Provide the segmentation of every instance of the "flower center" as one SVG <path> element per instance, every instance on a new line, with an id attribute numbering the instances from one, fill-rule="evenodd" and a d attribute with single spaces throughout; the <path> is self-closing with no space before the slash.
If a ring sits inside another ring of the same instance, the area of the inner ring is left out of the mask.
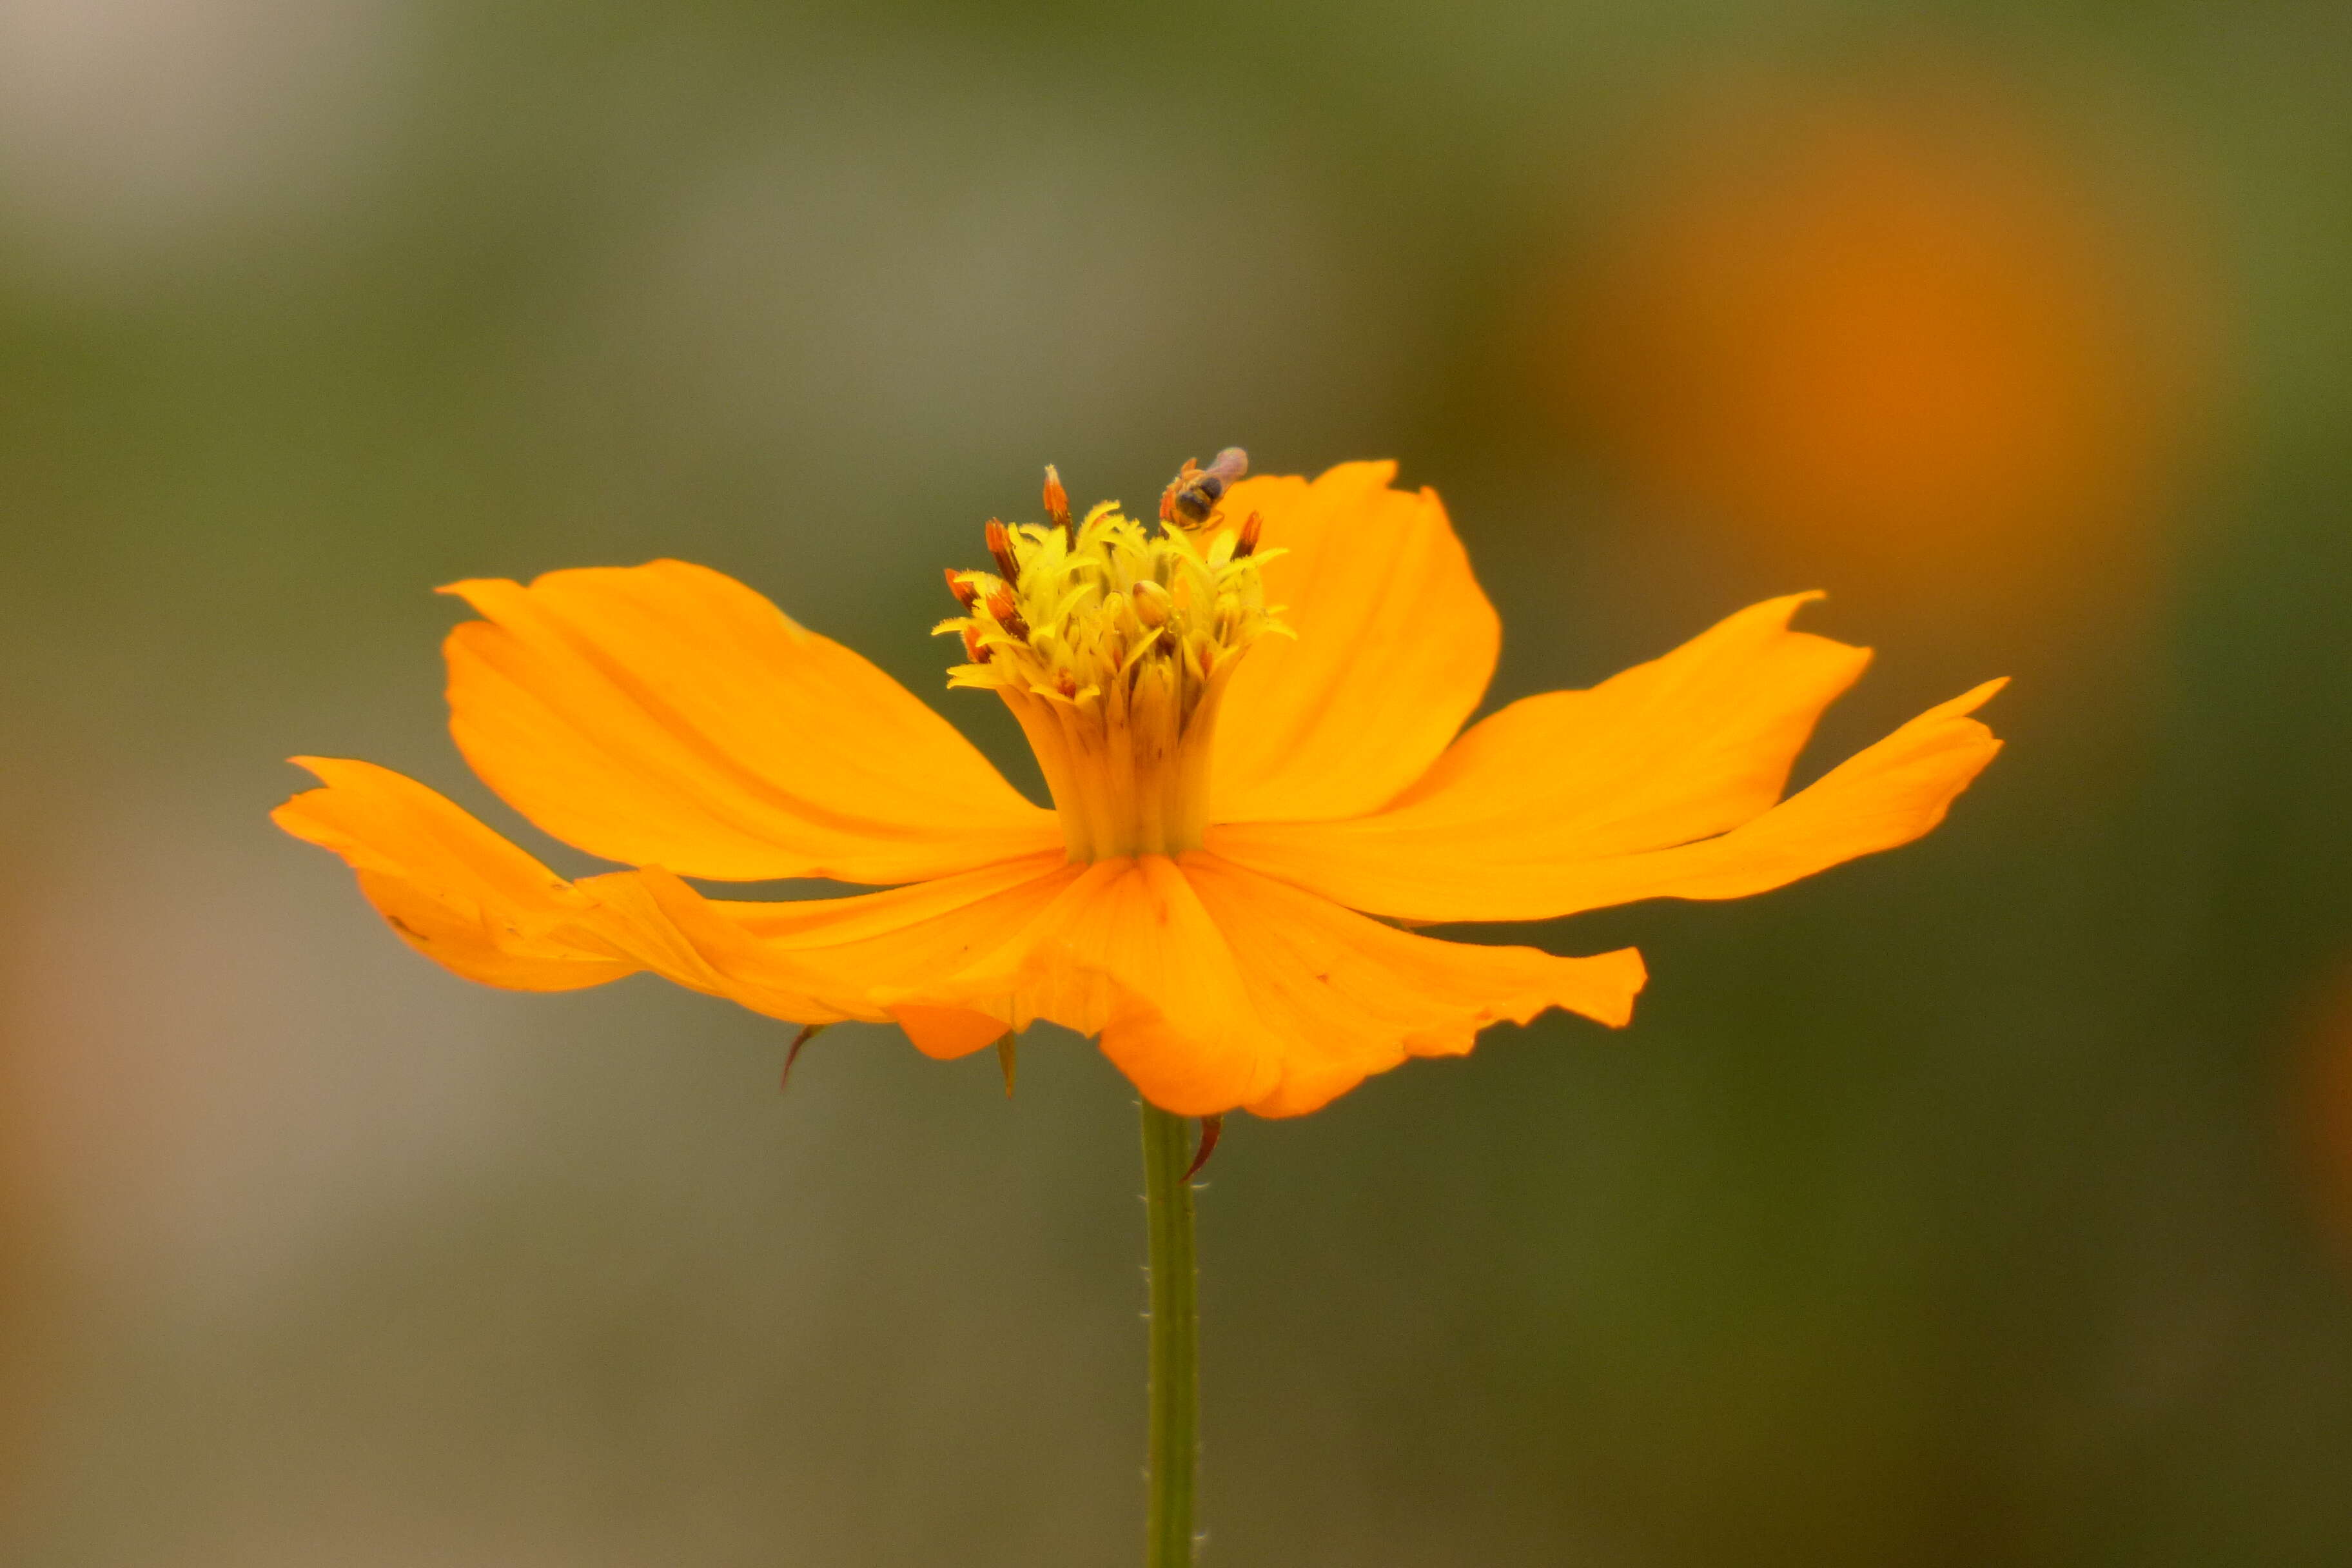
<path id="1" fill-rule="evenodd" d="M 1178 852 L 1199 847 L 1206 824 L 1211 748 L 1216 709 L 1240 658 L 1261 634 L 1289 635 L 1263 602 L 1256 515 L 1230 529 L 1214 504 L 1244 461 L 1234 449 L 1206 471 L 1187 466 L 1161 506 L 1162 527 L 1156 532 L 1105 502 L 1074 523 L 1058 480 L 1048 468 L 1045 524 L 987 523 L 986 537 L 997 571 L 949 571 L 948 584 L 967 612 L 935 629 L 961 634 L 970 661 L 950 669 L 950 686 L 994 689 L 1022 725 L 1051 790 L 1073 861 Z"/>

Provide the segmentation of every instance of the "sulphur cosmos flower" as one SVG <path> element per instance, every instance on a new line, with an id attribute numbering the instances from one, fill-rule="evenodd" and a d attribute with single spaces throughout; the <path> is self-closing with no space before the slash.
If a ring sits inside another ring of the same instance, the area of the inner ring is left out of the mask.
<path id="1" fill-rule="evenodd" d="M 411 945 L 465 977 L 517 990 L 567 991 L 646 971 L 789 1022 L 895 1021 L 926 1054 L 954 1058 L 1045 1018 L 1093 1037 L 1150 1101 L 1175 1114 L 1301 1114 L 1411 1057 L 1467 1053 L 1483 1026 L 1559 1007 L 1622 1026 L 1646 976 L 1633 949 L 1585 957 L 1440 940 L 1406 928 L 1438 922 L 1545 920 L 1643 899 L 1726 899 L 1759 892 L 1927 833 L 2000 747 L 1970 713 L 2001 684 L 1991 681 L 1919 716 L 1784 801 L 1786 780 L 1821 711 L 1861 674 L 1869 652 L 1789 627 L 1806 594 L 1748 607 L 1673 652 L 1601 683 L 1517 700 L 1464 730 L 1495 668 L 1500 627 L 1434 493 L 1391 489 L 1393 464 L 1366 461 L 1307 479 L 1262 476 L 1140 524 L 1107 504 L 1076 521 L 1049 484 L 1048 523 L 987 530 L 994 570 L 950 573 L 961 658 L 950 685 L 992 689 L 1020 720 L 1052 792 L 1052 810 L 1026 800 L 947 721 L 867 661 L 719 573 L 674 561 L 452 585 L 480 616 L 446 643 L 454 738 L 477 774 L 552 837 L 632 868 L 567 880 L 428 787 L 364 761 L 296 758 L 323 783 L 277 808 L 279 826 L 344 858 L 373 903 Z M 710 898 L 686 881 L 826 879 L 886 889 L 788 902 Z"/>

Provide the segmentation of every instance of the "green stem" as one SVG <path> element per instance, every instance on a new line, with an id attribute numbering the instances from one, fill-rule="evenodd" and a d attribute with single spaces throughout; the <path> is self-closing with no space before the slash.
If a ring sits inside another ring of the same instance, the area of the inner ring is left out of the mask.
<path id="1" fill-rule="evenodd" d="M 1199 1403 L 1198 1356 L 1199 1327 L 1193 1192 L 1185 1175 L 1192 1156 L 1186 1121 L 1145 1103 L 1140 1107 L 1149 1237 L 1150 1332 L 1147 1568 L 1190 1568 L 1193 1561 L 1193 1515 Z"/>

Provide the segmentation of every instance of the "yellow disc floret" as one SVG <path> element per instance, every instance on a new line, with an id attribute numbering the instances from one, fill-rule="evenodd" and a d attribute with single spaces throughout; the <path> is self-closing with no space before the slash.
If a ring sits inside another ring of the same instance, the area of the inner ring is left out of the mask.
<path id="1" fill-rule="evenodd" d="M 990 521 L 986 538 L 998 571 L 949 572 L 948 584 L 968 613 L 936 628 L 961 636 L 970 661 L 950 669 L 950 686 L 994 689 L 1018 719 L 1042 766 L 1074 861 L 1197 848 L 1206 824 L 1211 737 L 1218 701 L 1244 653 L 1263 634 L 1290 635 L 1264 602 L 1255 515 L 1238 528 L 1152 531 L 1106 502 L 1077 522 L 1015 525 Z"/>

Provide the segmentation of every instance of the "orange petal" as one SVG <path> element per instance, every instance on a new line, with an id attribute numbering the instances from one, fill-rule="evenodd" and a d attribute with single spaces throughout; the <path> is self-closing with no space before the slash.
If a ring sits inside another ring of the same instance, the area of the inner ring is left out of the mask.
<path id="1" fill-rule="evenodd" d="M 453 733 L 471 765 L 501 796 L 556 837 L 606 858 L 722 880 L 818 877 L 876 884 L 918 881 L 1059 845 L 1053 815 L 1027 802 L 945 721 L 859 655 L 796 624 L 755 592 L 708 568 L 663 560 L 640 567 L 561 571 L 531 583 L 475 579 L 450 586 L 487 619 L 457 626 L 446 643 Z"/>
<path id="2" fill-rule="evenodd" d="M 1263 516 L 1262 552 L 1282 550 L 1262 568 L 1266 597 L 1297 640 L 1267 636 L 1253 645 L 1223 700 L 1213 763 L 1212 821 L 1318 820 L 1357 816 L 1381 806 L 1414 781 L 1444 750 L 1481 700 L 1497 658 L 1500 626 L 1434 492 L 1391 490 L 1394 463 L 1360 462 L 1334 468 L 1311 482 L 1294 477 L 1249 478 L 1232 488 L 1222 507 L 1224 517 Z"/>
<path id="3" fill-rule="evenodd" d="M 1475 725 L 1376 819 L 1383 834 L 1480 836 L 1562 858 L 1587 858 L 1679 844 L 1727 830 L 1763 813 L 1777 801 L 1821 711 L 1859 677 L 1869 651 L 1787 629 L 1792 613 L 1817 595 L 1799 595 L 1751 605 L 1660 659 L 1626 670 L 1591 690 L 1553 692 L 1517 702 Z M 1259 838 L 1279 839 L 1283 833 L 1244 828 L 1221 833 L 1217 841 L 1246 859 Z"/>
<path id="4" fill-rule="evenodd" d="M 989 1014 L 1003 1027 L 1023 1028 L 1040 1017 L 1100 1038 L 1101 1047 L 1154 1105 L 1183 1116 L 1218 1114 L 1272 1092 L 1281 1077 L 1275 1047 L 1247 996 L 1233 952 L 1186 878 L 1167 857 L 1104 860 L 1082 868 L 1017 937 L 976 966 L 922 984 L 890 1000 L 895 1012 L 950 1008 Z"/>
<path id="5" fill-rule="evenodd" d="M 1516 702 L 1475 725 L 1394 805 L 1428 805 L 1422 816 L 1517 837 L 1534 834 L 1576 844 L 1587 856 L 1658 847 L 1729 830 L 1768 810 L 1780 799 L 1791 768 L 1822 710 L 1854 682 L 1869 661 L 1871 651 L 1787 628 L 1791 615 L 1818 593 L 1770 600 L 1739 612 L 1664 657 L 1621 673 L 1591 690 L 1552 692 Z"/>
<path id="6" fill-rule="evenodd" d="M 604 924 L 594 900 L 436 792 L 403 775 L 361 761 L 298 757 L 326 786 L 296 795 L 271 813 L 280 828 L 341 855 L 353 869 L 367 898 L 410 945 L 467 978 L 511 989 L 553 992 L 593 985 L 627 975 L 643 967 Z"/>
<path id="7" fill-rule="evenodd" d="M 515 989 L 554 990 L 590 985 L 643 970 L 798 1024 L 891 1018 L 874 994 L 968 966 L 1017 933 L 1080 873 L 1056 850 L 922 884 L 840 899 L 758 904 L 709 900 L 659 867 L 566 881 L 437 793 L 396 773 L 361 762 L 298 758 L 329 786 L 296 796 L 272 815 L 287 831 L 336 851 L 356 868 L 367 895 L 413 945 L 466 977 Z"/>
<path id="8" fill-rule="evenodd" d="M 891 1021 L 899 1012 L 891 1003 L 937 976 L 969 968 L 1019 935 L 1082 873 L 1057 850 L 929 882 L 847 898 L 767 903 L 709 900 L 660 868 L 622 874 L 639 882 L 667 924 L 689 944 L 713 991 L 761 1013 L 799 1022 L 843 1020 Z M 950 1057 L 989 1043 L 1004 1031 L 1002 1022 L 924 1015 L 907 1027 L 910 1037 L 929 1054 Z M 974 1043 L 962 1037 L 984 1025 L 989 1032 Z"/>
<path id="9" fill-rule="evenodd" d="M 1409 1056 L 1467 1052 L 1478 1029 L 1503 1018 L 1522 1022 L 1557 1005 L 1616 1026 L 1626 1022 L 1644 976 L 1633 950 L 1588 958 L 1561 958 L 1526 948 L 1470 946 L 1415 936 L 1342 909 L 1326 900 L 1197 852 L 1173 861 L 1162 856 L 1099 862 L 1071 877 L 1025 929 L 974 966 L 886 1000 L 920 1046 L 936 1055 L 961 1054 L 1042 1018 L 1100 1037 L 1101 1048 L 1154 1105 L 1183 1115 L 1216 1115 L 1244 1106 L 1265 1115 L 1299 1115 Z"/>
<path id="10" fill-rule="evenodd" d="M 1323 898 L 1197 851 L 1183 858 L 1183 870 L 1238 957 L 1250 996 L 1267 1030 L 1279 1040 L 1279 1083 L 1248 1106 L 1261 1116 L 1287 1116 L 1314 1110 L 1362 1080 L 1412 1056 L 1465 1053 L 1480 1029 L 1502 1019 L 1522 1024 L 1557 1005 L 1615 1027 L 1625 1025 L 1646 976 L 1639 954 L 1631 948 L 1591 957 L 1560 957 L 1526 947 L 1454 943 L 1406 932 L 1341 908 Z"/>
<path id="11" fill-rule="evenodd" d="M 668 918 L 644 880 L 663 872 L 618 872 L 567 882 L 451 802 L 421 784 L 373 764 L 346 760 L 299 758 L 327 786 L 295 796 L 272 814 L 285 830 L 339 853 L 354 868 L 366 896 L 412 946 L 465 977 L 509 989 L 572 990 L 648 970 L 699 992 L 731 995 L 730 984 Z M 812 969 L 791 997 L 776 988 L 760 997 L 763 1010 L 799 1021 L 830 1021 L 848 1016 L 831 997 L 827 975 Z"/>
<path id="12" fill-rule="evenodd" d="M 940 1060 L 954 1059 L 992 1045 L 1006 1033 L 1006 1023 L 990 1015 L 966 1008 L 929 1006 L 917 1004 L 902 1004 L 890 1009 L 891 1015 L 913 1044 L 925 1054 Z"/>
<path id="13" fill-rule="evenodd" d="M 1966 717 L 2006 683 L 1993 680 L 1919 716 L 1781 804 L 1717 837 L 1651 847 L 1638 840 L 1661 825 L 1698 823 L 1748 798 L 1769 769 L 1727 767 L 1713 775 L 1726 784 L 1719 795 L 1664 785 L 1646 795 L 1628 782 L 1628 804 L 1621 814 L 1597 800 L 1549 823 L 1527 807 L 1530 778 L 1574 781 L 1580 768 L 1604 765 L 1572 750 L 1549 755 L 1524 747 L 1484 746 L 1391 810 L 1348 823 L 1237 826 L 1209 830 L 1210 849 L 1359 909 L 1415 921 L 1542 919 L 1651 898 L 1727 899 L 1767 890 L 1862 855 L 1897 847 L 1927 832 L 2000 747 L 1985 725 Z M 1755 742 L 1759 756 L 1776 756 L 1790 730 L 1767 725 Z M 1543 724 L 1530 722 L 1517 739 L 1541 739 Z"/>

